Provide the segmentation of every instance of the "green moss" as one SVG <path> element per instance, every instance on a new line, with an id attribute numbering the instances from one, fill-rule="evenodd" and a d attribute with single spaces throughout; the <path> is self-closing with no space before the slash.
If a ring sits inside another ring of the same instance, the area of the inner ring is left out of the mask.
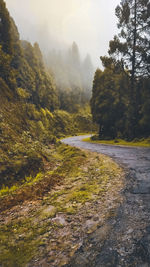
<path id="1" fill-rule="evenodd" d="M 1 190 L 0 191 L 0 197 L 11 193 L 17 190 L 18 186 L 16 185 L 13 186 L 9 188 L 10 187 L 6 186 L 3 185 Z"/>
<path id="2" fill-rule="evenodd" d="M 71 206 L 72 207 L 65 208 L 65 212 L 69 215 L 75 214 L 76 212 L 76 208 Z"/>
<path id="3" fill-rule="evenodd" d="M 3 185 L 1 190 L 0 191 L 0 197 L 11 194 L 17 190 L 21 188 L 22 188 L 33 185 L 35 183 L 43 179 L 44 175 L 42 173 L 38 173 L 35 177 L 29 176 L 30 177 L 25 177 L 25 182 L 22 184 L 18 183 L 17 185 L 17 183 L 14 185 L 10 187 Z"/>
<path id="4" fill-rule="evenodd" d="M 80 162 L 81 165 L 76 164 L 76 160 L 71 160 L 71 166 L 69 164 L 69 171 L 68 168 L 68 160 L 66 165 L 66 159 L 60 168 L 59 166 L 59 172 L 64 175 L 64 182 L 66 186 L 61 190 L 50 194 L 48 199 L 46 199 L 46 203 L 48 203 L 56 208 L 55 213 L 59 212 L 63 212 L 67 213 L 72 214 L 78 211 L 78 208 L 86 202 L 93 201 L 100 197 L 107 191 L 107 185 L 110 179 L 114 180 L 113 179 L 116 175 L 116 173 L 120 173 L 120 169 L 115 163 L 110 160 L 106 158 L 100 158 L 96 155 L 94 162 L 84 171 L 81 166 L 85 166 L 87 159 L 84 154 L 82 156 L 84 160 L 82 163 Z M 70 154 L 75 155 L 76 153 L 80 156 L 75 156 L 74 159 L 82 157 L 79 150 L 73 152 L 77 152 L 72 154 L 73 150 L 67 147 L 61 147 L 62 154 L 68 155 Z M 72 173 L 69 172 L 71 167 Z"/>
<path id="5" fill-rule="evenodd" d="M 21 99 L 28 99 L 31 95 L 28 91 L 22 88 L 17 88 L 17 93 Z"/>
<path id="6" fill-rule="evenodd" d="M 26 266 L 27 263 L 31 261 L 33 257 L 37 254 L 39 247 L 43 244 L 42 237 L 44 235 L 52 229 L 61 228 L 63 227 L 63 225 L 55 223 L 51 223 L 50 221 L 46 221 L 42 218 L 38 217 L 39 219 L 37 223 L 34 222 L 38 215 L 36 212 L 34 217 L 32 219 L 26 218 L 28 219 L 15 220 L 8 224 L 0 226 L 0 264 L 2 264 L 2 266 L 10 266 L 15 267 Z"/>
<path id="7" fill-rule="evenodd" d="M 22 217 L 19 219 L 13 219 L 11 223 L 1 224 L 0 229 L 0 257 L 2 266 L 25 266 L 40 252 L 39 248 L 42 246 L 46 246 L 51 237 L 53 238 L 56 230 L 65 226 L 60 223 L 53 220 L 59 212 L 68 215 L 72 215 L 78 213 L 83 208 L 85 203 L 93 201 L 93 203 L 99 199 L 103 198 L 104 194 L 108 189 L 108 184 L 109 182 L 113 183 L 113 179 L 120 174 L 121 170 L 118 165 L 106 157 L 101 157 L 88 153 L 88 155 L 78 149 L 69 147 L 64 145 L 60 145 L 54 150 L 57 160 L 58 166 L 52 170 L 47 172 L 51 177 L 59 173 L 63 178 L 63 188 L 62 185 L 51 192 L 48 192 L 38 209 L 33 210 L 29 212 L 27 218 Z M 41 189 L 42 187 L 44 175 L 40 172 L 34 179 L 30 176 L 26 178 L 26 185 L 32 185 L 37 182 L 41 183 Z M 44 241 L 46 236 L 48 236 L 47 241 Z M 67 168 L 69 163 L 69 169 Z"/>
<path id="8" fill-rule="evenodd" d="M 18 221 L 5 225 L 1 225 L 0 228 L 0 258 L 1 262 L 3 265 L 1 266 L 25 266 L 34 256 L 37 250 L 39 241 L 40 240 L 34 238 L 37 237 L 37 229 L 32 228 L 31 220 L 27 219 L 28 220 Z"/>
<path id="9" fill-rule="evenodd" d="M 91 200 L 92 197 L 91 192 L 83 191 L 74 191 L 76 192 L 71 192 L 73 193 L 68 196 L 68 201 L 75 202 L 84 203 L 89 200 Z"/>
<path id="10" fill-rule="evenodd" d="M 16 245 L 12 246 L 8 246 L 7 249 L 3 250 L 3 254 L 1 256 L 1 261 L 3 264 L 3 266 L 8 266 L 15 267 L 26 266 L 27 263 L 33 258 L 36 253 L 37 248 L 36 247 L 36 243 L 35 241 L 32 245 L 31 242 L 19 242 L 19 246 Z"/>

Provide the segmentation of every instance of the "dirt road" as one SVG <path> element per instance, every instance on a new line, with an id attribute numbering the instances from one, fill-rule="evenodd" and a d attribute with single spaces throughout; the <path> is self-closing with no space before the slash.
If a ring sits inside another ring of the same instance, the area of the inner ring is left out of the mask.
<path id="1" fill-rule="evenodd" d="M 129 266 L 146 267 L 150 266 L 150 148 L 114 146 L 82 142 L 83 136 L 77 136 L 64 139 L 61 141 L 66 144 L 90 150 L 99 153 L 105 154 L 111 157 L 124 167 L 126 171 L 127 185 L 123 193 L 124 197 L 124 201 L 123 203 L 117 212 L 117 215 L 113 216 L 106 224 L 98 229 L 84 241 L 83 245 L 75 254 L 68 265 L 64 265 L 67 267 L 108 267 L 106 266 L 115 267 L 120 266 L 124 267 Z"/>

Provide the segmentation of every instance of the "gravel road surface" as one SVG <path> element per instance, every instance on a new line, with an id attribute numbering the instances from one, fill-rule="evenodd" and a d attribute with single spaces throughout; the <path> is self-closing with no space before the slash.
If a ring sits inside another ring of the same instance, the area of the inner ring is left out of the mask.
<path id="1" fill-rule="evenodd" d="M 98 144 L 83 142 L 82 139 L 89 136 L 77 136 L 63 139 L 62 142 L 69 145 L 89 150 L 95 152 L 107 155 L 123 166 L 126 172 L 126 178 L 127 184 L 123 193 L 124 197 L 124 201 L 118 210 L 116 216 L 112 216 L 105 225 L 96 230 L 93 234 L 89 235 L 89 238 L 85 240 L 81 248 L 76 251 L 69 264 L 65 265 L 65 267 L 115 267 L 119 266 L 124 267 L 129 266 L 146 267 L 150 267 L 150 148 L 134 147 L 117 146 Z"/>

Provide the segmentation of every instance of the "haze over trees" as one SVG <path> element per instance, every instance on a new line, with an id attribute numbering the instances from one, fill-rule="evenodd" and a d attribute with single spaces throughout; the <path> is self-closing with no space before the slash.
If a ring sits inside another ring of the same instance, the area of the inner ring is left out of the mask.
<path id="1" fill-rule="evenodd" d="M 93 79 L 94 72 L 94 68 L 91 59 L 90 55 L 88 53 L 84 60 L 81 59 L 80 52 L 77 44 L 74 41 L 72 45 L 67 51 L 56 51 L 54 50 L 50 51 L 48 56 L 46 60 L 47 65 L 51 73 L 52 71 L 56 80 L 56 84 L 59 92 L 60 106 L 61 108 L 70 112 L 75 112 L 79 109 L 80 105 L 83 105 L 88 102 L 91 96 L 91 91 Z"/>
<path id="2" fill-rule="evenodd" d="M 109 56 L 100 58 L 104 67 L 104 71 L 96 70 L 93 86 L 93 92 L 91 102 L 92 113 L 94 121 L 99 124 L 99 136 L 102 138 L 113 138 L 120 137 L 130 139 L 137 137 L 150 136 L 150 44 L 150 2 L 147 0 L 122 0 L 120 4 L 116 8 L 116 15 L 118 19 L 118 25 L 119 32 L 109 44 Z"/>
<path id="3" fill-rule="evenodd" d="M 57 138 L 67 135 L 90 131 L 92 129 L 96 129 L 92 122 L 88 103 L 91 96 L 91 86 L 93 78 L 93 65 L 89 54 L 84 58 L 81 57 L 78 45 L 74 41 L 68 51 L 50 51 L 46 59 L 44 60 L 38 43 L 33 44 L 24 40 L 20 40 L 19 33 L 14 21 L 10 16 L 4 1 L 0 0 L 0 7 L 0 124 L 0 173 L 1 177 L 0 184 L 13 184 L 14 180 L 24 178 L 26 175 L 38 172 L 43 166 L 43 157 L 48 157 L 45 151 L 47 145 L 56 142 Z M 110 43 L 109 48 L 109 56 L 101 57 L 104 70 L 97 69 L 94 78 L 93 89 L 91 101 L 91 108 L 94 121 L 99 125 L 99 133 L 101 138 L 113 138 L 120 137 L 128 139 L 132 139 L 135 137 L 148 137 L 150 134 L 150 79 L 149 75 L 150 67 L 150 49 L 149 44 L 150 38 L 149 34 L 150 18 L 150 4 L 148 0 L 121 1 L 121 5 L 116 8 L 116 14 L 118 18 L 118 24 L 119 32 Z M 25 169 L 29 173 L 24 173 Z"/>
<path id="4" fill-rule="evenodd" d="M 101 57 L 104 70 L 97 69 L 94 77 L 94 69 L 90 55 L 86 53 L 85 48 L 90 46 L 89 42 L 82 44 L 79 37 L 80 48 L 75 41 L 68 49 L 62 50 L 66 43 L 63 39 L 63 33 L 72 34 L 67 29 L 68 24 L 73 31 L 81 21 L 87 26 L 80 29 L 84 34 L 88 31 L 88 40 L 95 42 L 91 32 L 98 33 L 94 30 L 102 24 L 95 21 L 94 12 L 99 12 L 98 6 L 105 1 L 77 0 L 27 0 L 23 1 L 15 0 L 0 0 L 0 214 L 0 266 L 56 266 L 92 266 L 96 266 L 100 263 L 114 266 L 114 262 L 127 265 L 143 262 L 143 267 L 149 259 L 147 247 L 149 235 L 149 221 L 147 207 L 149 212 L 149 198 L 145 197 L 149 191 L 149 184 L 148 175 L 150 150 L 140 149 L 137 162 L 135 155 L 137 148 L 132 150 L 132 156 L 127 161 L 128 151 L 122 160 L 131 166 L 134 156 L 133 172 L 139 162 L 141 166 L 136 170 L 142 174 L 142 167 L 144 180 L 138 177 L 137 181 L 133 178 L 133 194 L 130 193 L 131 189 L 126 182 L 124 172 L 120 166 L 104 155 L 81 150 L 79 148 L 68 145 L 60 138 L 96 132 L 98 128 L 92 121 L 92 117 L 99 127 L 99 138 L 108 139 L 122 138 L 130 140 L 136 137 L 142 137 L 150 145 L 150 26 L 150 0 L 122 0 L 116 10 L 119 32 L 109 44 L 109 55 Z M 55 26 L 52 20 L 48 20 L 53 33 L 58 34 L 56 25 L 61 29 L 61 51 L 52 50 L 45 23 L 42 27 L 47 45 L 50 49 L 49 54 L 44 58 L 37 42 L 31 44 L 28 40 L 21 40 L 14 20 L 7 9 L 5 2 L 10 3 L 17 13 L 21 14 L 19 2 L 27 8 L 26 12 L 21 6 L 31 29 L 30 33 L 34 33 L 36 26 L 32 28 L 30 18 L 37 16 L 37 22 L 48 6 L 52 6 L 52 12 L 57 21 Z M 119 221 L 118 225 L 114 224 L 114 233 L 108 237 L 113 228 L 109 227 L 108 220 Z M 69 138 L 66 142 L 74 145 L 81 137 Z M 130 212 L 140 203 L 140 218 L 136 210 L 133 216 Z M 111 153 L 109 145 L 106 153 L 114 155 L 115 147 Z M 77 24 L 75 28 L 68 23 L 73 20 Z M 128 206 L 125 198 L 129 195 L 131 200 Z M 90 144 L 84 143 L 83 147 L 90 149 Z M 117 139 L 106 143 L 120 143 Z M 121 217 L 117 210 L 121 208 L 123 212 Z M 133 229 L 132 224 L 136 218 L 136 223 Z M 126 251 L 127 246 L 133 249 Z M 142 215 L 146 221 L 142 222 Z M 62 12 L 63 19 L 59 18 Z M 80 51 L 86 55 L 84 58 Z M 102 149 L 100 145 L 97 152 Z M 69 14 L 67 19 L 64 14 Z M 142 225 L 139 229 L 140 220 Z M 84 22 L 85 13 L 87 17 Z M 93 91 L 91 91 L 93 80 Z M 77 14 L 74 18 L 77 9 Z"/>
<path id="5" fill-rule="evenodd" d="M 63 59 L 61 55 L 55 55 L 51 59 L 49 71 L 45 64 L 38 43 L 33 45 L 29 42 L 24 40 L 20 40 L 19 33 L 14 21 L 10 16 L 4 1 L 0 0 L 0 186 L 5 185 L 11 185 L 18 181 L 22 180 L 29 175 L 36 175 L 39 171 L 44 169 L 44 162 L 50 160 L 45 148 L 52 143 L 56 143 L 57 138 L 67 135 L 74 134 L 81 132 L 85 132 L 93 127 L 90 110 L 87 104 L 89 99 L 88 85 L 84 92 L 83 77 L 81 73 L 83 68 L 77 45 L 74 43 L 70 51 Z M 62 73 L 55 78 L 54 70 Z M 90 66 L 92 66 L 89 58 Z M 66 112 L 71 110 L 71 113 Z M 58 80 L 62 78 L 61 82 Z"/>

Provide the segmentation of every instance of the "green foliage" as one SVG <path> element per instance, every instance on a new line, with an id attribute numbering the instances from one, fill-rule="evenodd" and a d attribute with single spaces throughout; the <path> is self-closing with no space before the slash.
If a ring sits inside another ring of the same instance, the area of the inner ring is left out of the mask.
<path id="1" fill-rule="evenodd" d="M 150 50 L 149 45 L 150 38 L 149 33 L 149 11 L 150 7 L 149 5 L 149 1 L 141 0 L 122 0 L 116 8 L 116 15 L 118 19 L 118 27 L 120 30 L 118 36 L 115 36 L 113 41 L 110 41 L 110 45 L 109 54 L 116 57 L 119 53 L 122 57 L 122 61 L 126 67 L 130 70 L 131 76 L 133 78 L 140 75 L 148 75 L 149 71 L 149 66 L 150 68 L 148 57 L 149 59 L 149 54 Z"/>
<path id="2" fill-rule="evenodd" d="M 30 93 L 28 92 L 26 92 L 28 91 L 22 88 L 17 88 L 17 92 L 20 98 L 23 99 L 28 99 L 30 97 Z"/>
<path id="3" fill-rule="evenodd" d="M 16 182 L 14 181 L 22 182 L 25 177 L 30 175 L 34 175 L 39 172 L 40 169 L 43 169 L 43 165 L 42 154 L 41 146 L 38 141 L 33 141 L 29 133 L 27 132 L 23 132 L 21 136 L 18 137 L 17 135 L 13 136 L 17 138 L 18 139 L 13 142 L 10 138 L 9 138 L 7 142 L 2 145 L 1 146 L 2 151 L 1 152 L 0 163 L 1 161 L 0 173 L 1 177 L 0 181 L 0 185 L 6 184 L 10 186 Z M 7 135 L 3 133 L 3 139 Z M 16 133 L 10 133 L 13 135 Z M 7 151 L 4 150 L 7 148 Z"/>
<path id="4" fill-rule="evenodd" d="M 88 211 L 91 215 L 90 205 L 89 205 L 92 200 L 95 208 L 96 203 L 100 201 L 102 205 L 105 198 L 111 194 L 111 189 L 115 194 L 115 200 L 120 203 L 119 199 L 116 195 L 116 190 L 122 182 L 120 178 L 121 174 L 121 170 L 115 163 L 103 156 L 100 157 L 86 152 L 86 154 L 81 151 L 81 150 L 63 145 L 59 145 L 55 151 L 54 156 L 60 157 L 60 164 L 54 168 L 51 174 L 51 177 L 59 173 L 63 178 L 60 188 L 57 184 L 57 189 L 50 191 L 50 184 L 48 187 L 49 192 L 46 191 L 46 194 L 42 202 L 36 202 L 35 206 L 32 200 L 33 205 L 21 205 L 21 209 L 19 213 L 17 212 L 17 217 L 10 213 L 10 220 L 0 223 L 0 261 L 3 266 L 22 266 L 33 265 L 34 258 L 45 257 L 45 251 L 49 251 L 49 246 L 51 249 L 51 239 L 56 240 L 56 232 L 65 226 L 64 224 L 55 220 L 59 212 L 63 213 L 64 218 L 67 219 L 69 214 L 75 214 L 75 218 L 86 218 Z M 68 241 L 67 243 L 67 247 L 64 246 L 64 239 L 62 238 L 59 243 L 58 247 L 54 246 L 59 250 L 59 255 L 61 250 L 64 254 L 64 248 L 68 250 Z M 45 180 L 45 179 L 40 181 L 39 186 L 39 190 L 41 193 Z M 39 180 L 38 179 L 32 188 L 31 195 L 33 198 L 33 192 Z M 76 220 L 71 220 L 75 222 L 71 229 L 80 228 L 81 226 L 76 226 Z M 70 160 L 71 172 L 67 166 L 68 160 Z M 30 187 L 26 186 L 26 196 Z M 83 203 L 87 202 L 86 211 Z M 69 237 L 67 233 L 67 238 L 71 238 L 72 230 Z M 92 214 L 96 215 L 96 208 Z M 14 197 L 17 198 L 17 191 Z M 13 198 L 13 195 L 11 195 L 11 202 Z M 42 246 L 45 250 L 40 250 Z M 22 195 L 22 199 L 24 196 L 24 191 Z M 4 200 L 1 197 L 1 202 Z"/>
<path id="5" fill-rule="evenodd" d="M 140 114 L 139 119 L 139 128 L 140 134 L 147 137 L 150 136 L 150 89 L 149 91 L 150 85 L 150 79 L 146 78 L 148 79 L 144 78 L 146 79 L 141 79 L 138 84 L 138 88 L 140 91 L 141 92 L 140 97 L 139 114 Z"/>
<path id="6" fill-rule="evenodd" d="M 2 48 L 1 44 L 0 47 L 0 56 L 1 54 L 0 59 L 0 78 L 2 78 L 9 87 L 14 90 L 16 86 L 16 82 L 15 77 L 16 79 L 16 74 L 14 70 L 11 66 L 11 56 L 3 51 Z"/>
<path id="7" fill-rule="evenodd" d="M 111 65 L 111 67 L 107 68 L 102 72 L 102 71 L 98 69 L 95 74 L 93 85 L 93 93 L 91 101 L 91 107 L 93 118 L 96 123 L 100 125 L 100 129 L 99 130 L 101 138 L 114 138 L 125 131 L 124 122 L 125 124 L 126 116 L 125 111 L 127 107 L 128 102 L 128 98 L 127 93 L 125 96 L 125 89 L 128 84 L 128 78 L 121 70 L 119 71 L 115 69 L 115 65 Z"/>
<path id="8" fill-rule="evenodd" d="M 115 36 L 113 41 L 110 41 L 110 45 L 109 54 L 114 58 L 118 58 L 118 55 L 121 59 L 122 65 L 124 69 L 127 68 L 130 74 L 129 95 L 128 119 L 127 126 L 127 133 L 129 138 L 132 139 L 137 136 L 137 132 L 140 131 L 139 127 L 140 111 L 141 99 L 142 92 L 139 88 L 139 80 L 143 75 L 143 79 L 150 77 L 149 76 L 150 68 L 149 55 L 150 51 L 149 42 L 150 42 L 149 27 L 150 20 L 149 11 L 150 8 L 149 1 L 137 0 L 125 1 L 121 1 L 120 5 L 116 9 L 116 15 L 118 19 L 118 27 L 120 30 L 118 36 Z"/>
<path id="9" fill-rule="evenodd" d="M 33 103 L 37 106 L 42 106 L 43 108 L 47 108 L 52 111 L 57 108 L 59 104 L 58 102 L 58 98 L 54 82 L 52 76 L 48 73 L 44 67 L 43 62 L 42 55 L 38 45 L 39 44 L 35 44 L 34 47 L 29 43 L 23 40 L 22 45 L 22 49 L 23 51 L 25 64 L 28 65 L 25 69 L 28 73 L 30 84 L 28 85 L 33 84 L 33 86 L 27 89 L 30 90 L 32 102 Z M 22 61 L 22 67 L 25 66 Z M 23 78 L 26 79 L 26 73 Z"/>
<path id="10" fill-rule="evenodd" d="M 4 185 L 3 183 L 1 190 L 0 188 L 0 197 L 2 197 L 6 195 L 10 195 L 14 193 L 16 191 L 22 187 L 23 188 L 24 186 L 28 187 L 26 186 L 31 186 L 38 182 L 42 180 L 44 176 L 43 173 L 38 173 L 35 177 L 29 176 L 24 178 L 24 181 L 23 179 L 22 184 L 17 183 L 12 186 L 9 187 Z"/>
<path id="11" fill-rule="evenodd" d="M 9 191 L 11 187 L 17 183 L 23 184 L 25 177 L 35 177 L 37 173 L 44 170 L 44 162 L 51 160 L 48 150 L 49 145 L 57 142 L 57 138 L 67 135 L 75 134 L 81 132 L 88 131 L 91 126 L 91 118 L 88 112 L 85 116 L 84 112 L 76 114 L 70 114 L 63 110 L 58 110 L 59 106 L 59 101 L 54 78 L 50 72 L 48 72 L 44 64 L 41 51 L 37 43 L 32 46 L 28 41 L 20 41 L 18 31 L 14 21 L 10 17 L 3 0 L 0 3 L 0 80 L 0 187 L 7 186 L 2 189 L 3 193 Z M 78 96 L 82 96 L 79 88 L 80 78 L 76 91 L 70 93 L 66 102 L 64 97 L 64 105 L 67 107 L 71 106 L 70 111 L 73 112 L 79 110 L 78 100 Z M 72 48 L 72 55 L 70 59 L 74 61 L 72 57 L 78 56 L 74 64 L 80 66 L 80 61 L 79 52 L 75 43 Z M 76 78 L 80 73 L 76 73 Z M 85 123 L 89 124 L 88 128 Z"/>
<path id="12" fill-rule="evenodd" d="M 15 185 L 10 188 L 8 186 L 4 186 L 3 184 L 1 191 L 0 189 L 0 197 L 7 194 L 11 192 L 14 192 L 17 188 Z"/>
<path id="13" fill-rule="evenodd" d="M 122 140 L 122 139 L 106 140 L 100 140 L 98 135 L 95 135 L 90 138 L 87 138 L 83 139 L 83 141 L 88 142 L 104 144 L 113 145 L 130 146 L 135 146 L 139 147 L 137 146 L 144 147 L 150 147 L 150 138 L 140 138 L 142 139 L 135 138 L 134 140 L 130 141 Z"/>
<path id="14" fill-rule="evenodd" d="M 116 15 L 118 19 L 118 28 L 120 31 L 109 44 L 109 53 L 110 57 L 100 57 L 105 71 L 96 70 L 93 86 L 93 92 L 91 102 L 92 115 L 94 120 L 99 126 L 99 137 L 103 139 L 110 139 L 118 137 L 125 138 L 131 140 L 135 138 L 144 136 L 147 137 L 150 135 L 150 129 L 149 124 L 150 120 L 149 99 L 149 84 L 150 80 L 149 75 L 150 71 L 149 58 L 149 43 L 150 39 L 149 32 L 149 25 L 150 21 L 149 10 L 150 8 L 149 1 L 137 0 L 122 0 L 116 9 Z"/>
<path id="15" fill-rule="evenodd" d="M 7 54 L 12 55 L 13 49 L 12 44 L 11 27 L 11 23 L 9 13 L 6 7 L 6 5 L 4 1 L 2 0 L 0 2 L 0 44 L 2 47 L 3 52 Z"/>
<path id="16" fill-rule="evenodd" d="M 26 266 L 26 265 L 32 258 L 37 250 L 37 247 L 40 242 L 38 239 L 34 240 L 34 238 L 38 236 L 38 227 L 31 227 L 31 219 L 25 219 L 19 222 L 17 220 L 14 224 L 11 223 L 7 225 L 1 225 L 0 230 L 1 242 L 3 242 L 3 253 L 1 253 L 0 258 L 1 258 L 1 262 L 3 262 L 4 266 L 15 266 L 17 267 L 22 266 Z M 18 231 L 20 236 L 23 236 L 23 238 L 18 238 L 17 242 L 13 242 L 16 238 Z M 24 232 L 26 235 L 25 241 L 24 238 Z M 30 231 L 29 228 L 29 224 L 30 226 Z M 27 231 L 28 228 L 29 231 Z"/>
<path id="17" fill-rule="evenodd" d="M 91 96 L 92 82 L 93 78 L 94 70 L 90 56 L 91 55 L 87 55 L 83 61 L 81 60 L 79 48 L 74 41 L 68 52 L 61 52 L 51 51 L 46 59 L 47 64 L 50 70 L 54 73 L 58 90 L 59 96 L 60 108 L 66 111 L 73 113 L 78 112 L 81 106 L 88 102 Z"/>
<path id="18" fill-rule="evenodd" d="M 54 112 L 55 128 L 55 134 L 57 135 L 59 133 L 64 134 L 64 135 L 72 133 L 74 129 L 73 127 L 72 118 L 70 114 L 65 111 L 61 110 L 58 110 Z"/>
<path id="19" fill-rule="evenodd" d="M 50 159 L 46 152 L 45 147 L 52 143 L 56 143 L 58 138 L 67 135 L 75 134 L 79 132 L 88 132 L 92 126 L 91 118 L 90 114 L 85 116 L 83 111 L 78 114 L 70 114 L 64 111 L 58 110 L 52 113 L 47 109 L 41 108 L 39 109 L 33 104 L 21 102 L 9 103 L 9 98 L 13 99 L 13 97 L 3 82 L 0 88 L 4 87 L 3 92 L 1 88 L 1 97 L 0 102 L 1 106 L 0 115 L 0 138 L 1 142 L 0 151 L 0 183 L 1 187 L 3 184 L 11 186 L 17 181 L 21 183 L 26 176 L 34 176 L 41 170 L 43 170 L 43 163 L 45 158 Z M 24 96 L 24 90 L 20 89 L 19 93 Z M 26 98 L 20 96 L 21 99 L 26 100 Z M 8 101 L 6 96 L 8 93 Z M 4 95 L 2 98 L 2 91 Z"/>

